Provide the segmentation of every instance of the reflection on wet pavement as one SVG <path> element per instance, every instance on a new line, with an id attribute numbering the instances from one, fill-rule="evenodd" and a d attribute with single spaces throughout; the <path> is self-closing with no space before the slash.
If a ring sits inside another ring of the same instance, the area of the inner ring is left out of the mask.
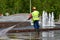
<path id="1" fill-rule="evenodd" d="M 47 37 L 49 36 L 45 37 L 41 37 L 43 36 L 41 35 L 38 36 L 40 37 L 36 38 L 35 32 L 27 32 L 15 33 L 6 33 L 8 34 L 1 37 L 0 36 L 0 40 L 60 40 L 60 32 L 58 31 L 54 31 L 54 37 Z M 39 33 L 41 34 L 41 32 Z"/>
<path id="2" fill-rule="evenodd" d="M 35 34 L 33 33 L 28 32 L 26 33 L 6 33 L 8 34 L 4 37 L 3 35 L 2 39 L 0 36 L 0 40 L 9 40 L 7 39 L 12 40 L 39 40 L 41 38 L 35 38 Z M 4 38 L 7 37 L 9 38 Z"/>
<path id="3" fill-rule="evenodd" d="M 39 40 L 41 38 L 34 38 L 38 35 L 35 35 L 35 32 L 22 32 L 20 33 L 8 33 L 5 35 L 0 36 L 0 40 Z"/>

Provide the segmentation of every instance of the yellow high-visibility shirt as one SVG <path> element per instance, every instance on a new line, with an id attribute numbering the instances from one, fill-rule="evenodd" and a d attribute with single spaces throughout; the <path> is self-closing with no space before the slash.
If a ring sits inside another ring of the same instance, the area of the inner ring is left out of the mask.
<path id="1" fill-rule="evenodd" d="M 38 20 L 39 20 L 39 12 L 37 11 L 33 11 L 32 14 L 32 19 L 33 21 Z"/>

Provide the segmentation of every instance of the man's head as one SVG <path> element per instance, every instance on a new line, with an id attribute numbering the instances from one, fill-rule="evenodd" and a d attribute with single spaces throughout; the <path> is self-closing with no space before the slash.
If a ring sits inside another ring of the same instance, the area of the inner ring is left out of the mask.
<path id="1" fill-rule="evenodd" d="M 32 10 L 36 10 L 36 7 L 33 7 Z"/>

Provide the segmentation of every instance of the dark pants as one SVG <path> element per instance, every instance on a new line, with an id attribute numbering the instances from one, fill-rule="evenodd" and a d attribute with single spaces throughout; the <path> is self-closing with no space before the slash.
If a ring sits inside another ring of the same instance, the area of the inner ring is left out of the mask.
<path id="1" fill-rule="evenodd" d="M 32 23 L 34 23 L 34 27 L 35 29 L 39 29 L 39 20 L 36 20 Z"/>
<path id="2" fill-rule="evenodd" d="M 32 23 L 34 23 L 34 26 L 36 34 L 40 35 L 39 34 L 39 20 L 36 20 Z"/>

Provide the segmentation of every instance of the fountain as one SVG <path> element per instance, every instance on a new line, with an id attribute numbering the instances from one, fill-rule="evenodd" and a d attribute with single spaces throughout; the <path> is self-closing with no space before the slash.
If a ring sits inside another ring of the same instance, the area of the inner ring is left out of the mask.
<path id="1" fill-rule="evenodd" d="M 47 13 L 48 12 L 43 11 L 42 18 L 42 28 L 54 28 L 55 27 L 54 20 L 54 15 L 52 11 L 52 15 L 50 12 L 48 16 Z M 54 37 L 54 32 L 52 31 L 48 31 L 50 32 L 42 32 L 42 37 Z M 45 40 L 45 38 L 42 38 L 42 40 Z M 47 39 L 46 38 L 46 40 L 47 40 Z"/>
<path id="2" fill-rule="evenodd" d="M 48 28 L 51 26 L 51 14 L 49 13 L 48 24 L 49 27 Z"/>
<path id="3" fill-rule="evenodd" d="M 46 28 L 46 26 L 50 26 L 55 27 L 54 20 L 54 16 L 53 11 L 51 16 L 50 12 L 48 17 L 47 12 L 43 11 L 42 18 L 42 28 Z"/>
<path id="4" fill-rule="evenodd" d="M 47 20 L 48 16 L 47 18 L 47 12 L 43 11 L 42 18 L 42 28 L 47 28 Z M 47 33 L 48 32 L 42 32 L 42 37 L 46 37 L 48 36 Z M 41 39 L 43 40 L 44 38 Z"/>
<path id="5" fill-rule="evenodd" d="M 52 11 L 51 23 L 51 26 L 55 27 L 54 20 L 54 15 Z"/>
<path id="6" fill-rule="evenodd" d="M 49 16 L 50 21 L 49 19 L 50 23 L 50 27 L 48 28 L 54 28 L 55 27 L 54 20 L 54 15 L 52 11 L 52 16 L 49 12 L 50 18 Z M 54 31 L 50 31 L 49 33 L 49 37 L 54 37 Z"/>
<path id="7" fill-rule="evenodd" d="M 46 22 L 44 21 L 46 20 L 45 15 L 45 11 L 43 11 L 42 18 L 42 28 L 46 28 L 44 27 Z"/>

